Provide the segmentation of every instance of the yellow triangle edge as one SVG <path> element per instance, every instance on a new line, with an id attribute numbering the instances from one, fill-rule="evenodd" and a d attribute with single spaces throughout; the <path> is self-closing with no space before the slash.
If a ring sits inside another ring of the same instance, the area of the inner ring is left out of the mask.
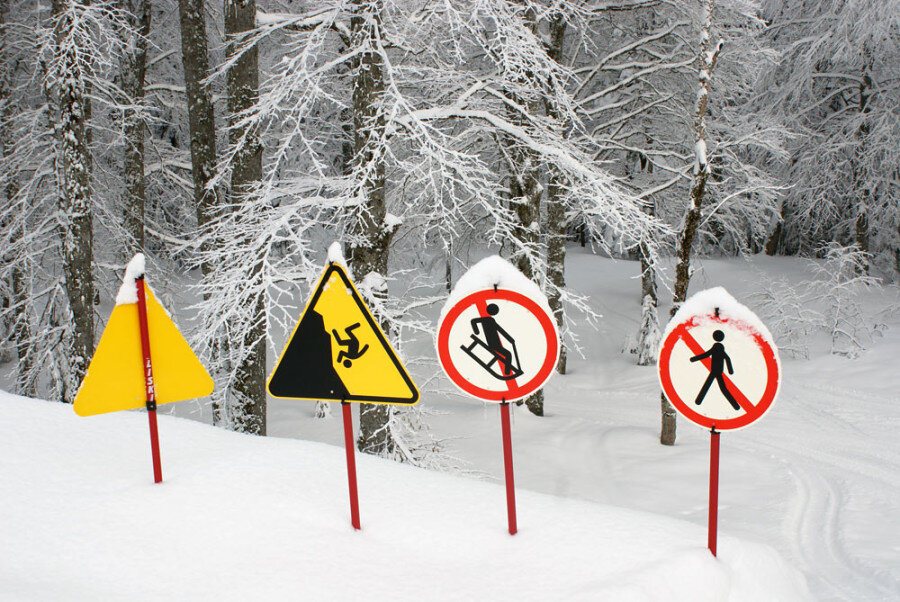
<path id="1" fill-rule="evenodd" d="M 295 399 L 315 401 L 338 401 L 370 403 L 374 404 L 411 406 L 417 404 L 420 398 L 420 392 L 368 308 L 345 270 L 340 264 L 331 262 L 320 277 L 313 294 L 305 307 L 267 380 L 266 390 L 275 399 Z M 307 315 L 316 305 L 331 277 L 335 272 L 352 296 L 356 305 L 363 315 L 376 336 L 381 347 L 387 354 L 410 393 L 409 397 L 365 395 L 349 394 L 345 396 L 305 396 L 301 395 L 283 396 L 272 394 L 271 387 L 272 379 L 278 371 L 293 340 Z"/>
<path id="2" fill-rule="evenodd" d="M 146 398 L 137 303 L 115 305 L 74 402 L 74 410 L 79 416 L 84 416 L 145 407 Z M 158 405 L 206 396 L 212 393 L 214 386 L 213 381 L 168 314 L 148 287 L 145 286 L 153 377 Z"/>

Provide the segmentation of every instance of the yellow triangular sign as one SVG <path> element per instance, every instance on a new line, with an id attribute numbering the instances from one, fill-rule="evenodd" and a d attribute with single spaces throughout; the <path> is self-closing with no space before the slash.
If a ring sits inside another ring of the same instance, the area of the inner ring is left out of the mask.
<path id="1" fill-rule="evenodd" d="M 323 400 L 412 405 L 418 401 L 419 391 L 342 267 L 333 262 L 325 271 L 278 361 L 267 383 L 268 393 L 277 398 Z"/>
<path id="2" fill-rule="evenodd" d="M 137 302 L 117 303 L 113 310 L 74 402 L 75 413 L 84 416 L 145 407 L 146 397 Z M 152 369 L 157 404 L 165 404 L 210 395 L 214 387 L 212 379 L 179 331 L 169 315 L 154 296 L 149 286 L 145 286 Z M 126 280 L 133 277 L 126 273 Z"/>

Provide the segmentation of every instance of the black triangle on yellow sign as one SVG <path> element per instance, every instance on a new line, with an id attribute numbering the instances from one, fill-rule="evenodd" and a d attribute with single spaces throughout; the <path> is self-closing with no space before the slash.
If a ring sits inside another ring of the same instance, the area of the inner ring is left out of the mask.
<path id="1" fill-rule="evenodd" d="M 325 271 L 301 316 L 267 383 L 268 394 L 278 398 L 412 405 L 418 401 L 420 393 L 340 264 L 331 263 Z"/>

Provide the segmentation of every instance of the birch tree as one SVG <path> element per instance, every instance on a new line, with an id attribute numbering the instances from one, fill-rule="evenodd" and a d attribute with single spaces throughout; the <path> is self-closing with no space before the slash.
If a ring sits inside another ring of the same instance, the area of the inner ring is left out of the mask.
<path id="1" fill-rule="evenodd" d="M 690 266 L 693 243 L 701 220 L 701 208 L 710 171 L 707 153 L 705 123 L 709 98 L 711 77 L 720 52 L 725 40 L 712 41 L 713 0 L 706 0 L 705 5 L 706 17 L 701 33 L 701 47 L 697 99 L 694 114 L 696 139 L 695 146 L 695 157 L 690 194 L 690 203 L 678 241 L 676 252 L 677 259 L 673 297 L 673 306 L 669 317 L 673 317 L 686 298 L 690 277 Z M 661 394 L 662 423 L 660 441 L 665 445 L 674 445 L 677 414 L 663 392 Z"/>

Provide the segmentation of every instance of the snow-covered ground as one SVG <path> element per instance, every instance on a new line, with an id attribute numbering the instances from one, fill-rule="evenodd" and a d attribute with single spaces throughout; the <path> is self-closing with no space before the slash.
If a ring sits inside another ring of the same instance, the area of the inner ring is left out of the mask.
<path id="1" fill-rule="evenodd" d="M 828 354 L 825 340 L 812 340 L 809 361 L 782 356 L 784 373 L 781 394 L 764 418 L 747 428 L 721 435 L 720 534 L 771 545 L 805 574 L 815 599 L 872 600 L 900 599 L 900 369 L 900 312 L 881 316 L 889 326 L 857 360 Z M 585 359 L 570 353 L 568 375 L 553 377 L 546 388 L 546 417 L 536 418 L 522 407 L 514 410 L 513 439 L 517 488 L 683 519 L 702 527 L 697 544 L 704 544 L 707 515 L 709 433 L 678 417 L 678 442 L 673 448 L 659 445 L 659 389 L 655 367 L 635 366 L 633 356 L 621 353 L 626 338 L 637 330 L 640 315 L 638 267 L 635 262 L 609 260 L 570 246 L 566 282 L 577 291 L 591 296 L 591 305 L 604 316 L 597 331 L 582 330 Z M 494 481 L 502 484 L 503 470 L 498 407 L 463 398 L 446 384 L 446 394 L 424 393 L 422 403 L 446 413 L 430 419 L 433 428 L 474 471 L 484 472 Z M 704 260 L 693 278 L 691 291 L 722 285 L 744 304 L 765 278 L 785 278 L 796 284 L 814 277 L 806 259 L 757 257 L 747 260 Z M 276 401 L 270 407 L 270 434 L 311 439 L 341 445 L 339 410 L 335 407 L 332 420 L 314 421 L 311 404 Z M 873 312 L 900 304 L 900 288 L 893 284 L 871 294 L 864 304 Z M 668 318 L 669 304 L 659 309 L 662 322 Z M 533 526 L 524 518 L 519 525 L 524 534 Z M 719 553 L 727 555 L 728 542 L 720 542 Z M 423 341 L 420 353 L 431 352 Z"/>
<path id="2" fill-rule="evenodd" d="M 81 420 L 63 405 L 0 394 L 0 408 L 7 426 L 0 441 L 0 506 L 5 521 L 0 556 L 0 598 L 7 600 L 365 600 L 390 601 L 437 600 L 798 600 L 809 596 L 803 576 L 766 545 L 724 536 L 719 561 L 706 552 L 703 529 L 686 522 L 644 512 L 525 491 L 518 492 L 522 532 L 513 538 L 506 533 L 504 491 L 500 485 L 417 469 L 372 457 L 359 457 L 362 532 L 356 532 L 349 526 L 343 449 L 312 442 L 238 435 L 192 421 L 166 416 L 159 418 L 165 482 L 155 486 L 150 477 L 146 419 L 141 412 L 121 412 Z"/>
<path id="3" fill-rule="evenodd" d="M 783 391 L 768 415 L 747 429 L 722 434 L 719 560 L 705 551 L 709 433 L 680 419 L 676 446 L 658 445 L 659 397 L 655 367 L 639 367 L 620 350 L 639 319 L 637 267 L 632 261 L 610 261 L 570 247 L 567 280 L 604 315 L 598 331 L 582 331 L 586 358 L 570 354 L 568 375 L 554 377 L 547 386 L 546 417 L 538 418 L 517 407 L 513 427 L 520 534 L 506 535 L 498 408 L 459 397 L 448 383 L 423 390 L 422 405 L 445 412 L 430 419 L 432 429 L 484 479 L 432 473 L 369 457 L 358 457 L 363 531 L 354 534 L 349 523 L 340 419 L 315 420 L 313 403 L 270 400 L 268 439 L 243 436 L 164 416 L 160 418 L 165 484 L 152 485 L 145 416 L 139 411 L 79 419 L 67 406 L 1 396 L 0 508 L 7 519 L 0 556 L 0 595 L 12 599 L 269 598 L 406 600 L 419 599 L 787 600 L 812 599 L 877 600 L 900 599 L 900 375 L 900 315 L 886 316 L 888 330 L 856 360 L 826 354 L 823 346 L 813 346 L 810 361 L 784 357 Z M 764 274 L 799 281 L 811 275 L 804 260 L 759 257 L 751 260 L 706 260 L 695 275 L 692 290 L 722 285 L 744 303 Z M 895 285 L 866 299 L 875 308 L 900 302 Z M 196 406 L 185 402 L 160 409 L 190 417 Z M 432 340 L 407 347 L 411 353 L 433 354 Z"/>

